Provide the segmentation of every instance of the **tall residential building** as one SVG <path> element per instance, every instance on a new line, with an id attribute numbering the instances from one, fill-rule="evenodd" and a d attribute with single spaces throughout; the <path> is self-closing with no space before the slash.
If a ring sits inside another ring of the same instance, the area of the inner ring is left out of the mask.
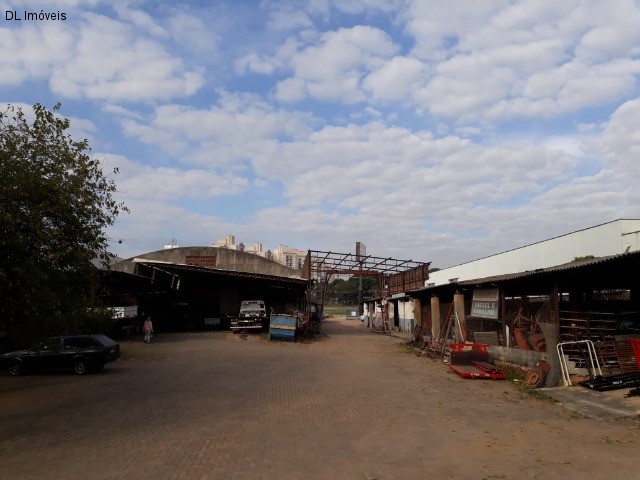
<path id="1" fill-rule="evenodd" d="M 226 248 L 232 250 L 243 250 L 245 245 L 241 243 L 236 245 L 234 235 L 229 234 L 227 236 L 217 240 L 211 247 Z"/>
<path id="2" fill-rule="evenodd" d="M 273 251 L 273 259 L 282 264 L 290 268 L 301 270 L 302 269 L 307 255 L 307 251 L 302 250 L 282 245 L 281 245 Z"/>
<path id="3" fill-rule="evenodd" d="M 244 248 L 246 252 L 254 254 L 260 256 L 264 258 L 273 259 L 273 255 L 271 251 L 269 250 L 265 251 L 263 248 L 263 244 L 258 242 L 253 246 Z"/>
<path id="4" fill-rule="evenodd" d="M 269 250 L 264 250 L 263 244 L 259 242 L 252 246 L 247 247 L 242 243 L 237 244 L 236 239 L 234 235 L 229 234 L 212 244 L 213 247 L 224 248 L 243 251 L 265 258 L 275 261 L 290 268 L 298 270 L 302 269 L 307 255 L 307 251 L 281 245 L 273 251 Z"/>
<path id="5" fill-rule="evenodd" d="M 245 247 L 244 242 L 236 243 L 236 236 L 230 234 L 219 239 L 211 245 L 212 247 L 227 248 L 230 250 L 238 250 L 253 254 L 263 258 L 267 258 L 287 266 L 294 269 L 302 269 L 306 252 L 292 248 L 280 246 L 275 251 L 265 250 L 263 244 L 258 242 L 250 247 Z M 302 255 L 302 263 L 297 259 Z"/>

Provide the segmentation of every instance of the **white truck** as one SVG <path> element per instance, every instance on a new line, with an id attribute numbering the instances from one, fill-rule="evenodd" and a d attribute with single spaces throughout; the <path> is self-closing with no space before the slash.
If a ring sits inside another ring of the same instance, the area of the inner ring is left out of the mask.
<path id="1" fill-rule="evenodd" d="M 269 317 L 264 300 L 242 300 L 240 307 L 239 316 L 230 316 L 230 327 L 233 333 L 250 332 L 258 332 L 268 329 Z"/>

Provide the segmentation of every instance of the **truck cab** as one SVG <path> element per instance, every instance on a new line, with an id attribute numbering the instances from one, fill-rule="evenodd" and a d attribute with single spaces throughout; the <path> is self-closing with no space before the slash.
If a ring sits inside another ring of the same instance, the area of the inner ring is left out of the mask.
<path id="1" fill-rule="evenodd" d="M 235 333 L 255 331 L 262 331 L 268 327 L 269 317 L 265 302 L 262 300 L 242 300 L 240 306 L 239 315 L 236 317 L 230 317 L 231 325 L 231 330 Z"/>

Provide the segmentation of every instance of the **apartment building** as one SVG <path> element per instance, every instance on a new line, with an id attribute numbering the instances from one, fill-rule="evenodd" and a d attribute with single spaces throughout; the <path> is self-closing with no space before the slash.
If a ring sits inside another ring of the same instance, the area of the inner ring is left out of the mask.
<path id="1" fill-rule="evenodd" d="M 298 249 L 283 245 L 279 245 L 275 250 L 264 250 L 263 244 L 259 242 L 252 246 L 246 247 L 242 242 L 237 245 L 235 235 L 229 234 L 212 244 L 213 247 L 224 248 L 242 251 L 275 261 L 290 268 L 300 270 L 302 269 L 307 255 L 307 251 Z"/>

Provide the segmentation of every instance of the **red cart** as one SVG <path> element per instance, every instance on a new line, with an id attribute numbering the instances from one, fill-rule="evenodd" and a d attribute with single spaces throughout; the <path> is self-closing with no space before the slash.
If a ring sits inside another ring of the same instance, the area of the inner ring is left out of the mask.
<path id="1" fill-rule="evenodd" d="M 640 370 L 640 338 L 636 339 L 629 339 L 629 341 L 631 345 L 634 357 L 635 357 L 639 372 Z"/>
<path id="2" fill-rule="evenodd" d="M 506 379 L 506 375 L 503 370 L 489 363 L 489 359 L 488 344 L 466 343 L 452 343 L 450 354 L 450 368 L 456 373 L 464 378 L 477 379 Z"/>

